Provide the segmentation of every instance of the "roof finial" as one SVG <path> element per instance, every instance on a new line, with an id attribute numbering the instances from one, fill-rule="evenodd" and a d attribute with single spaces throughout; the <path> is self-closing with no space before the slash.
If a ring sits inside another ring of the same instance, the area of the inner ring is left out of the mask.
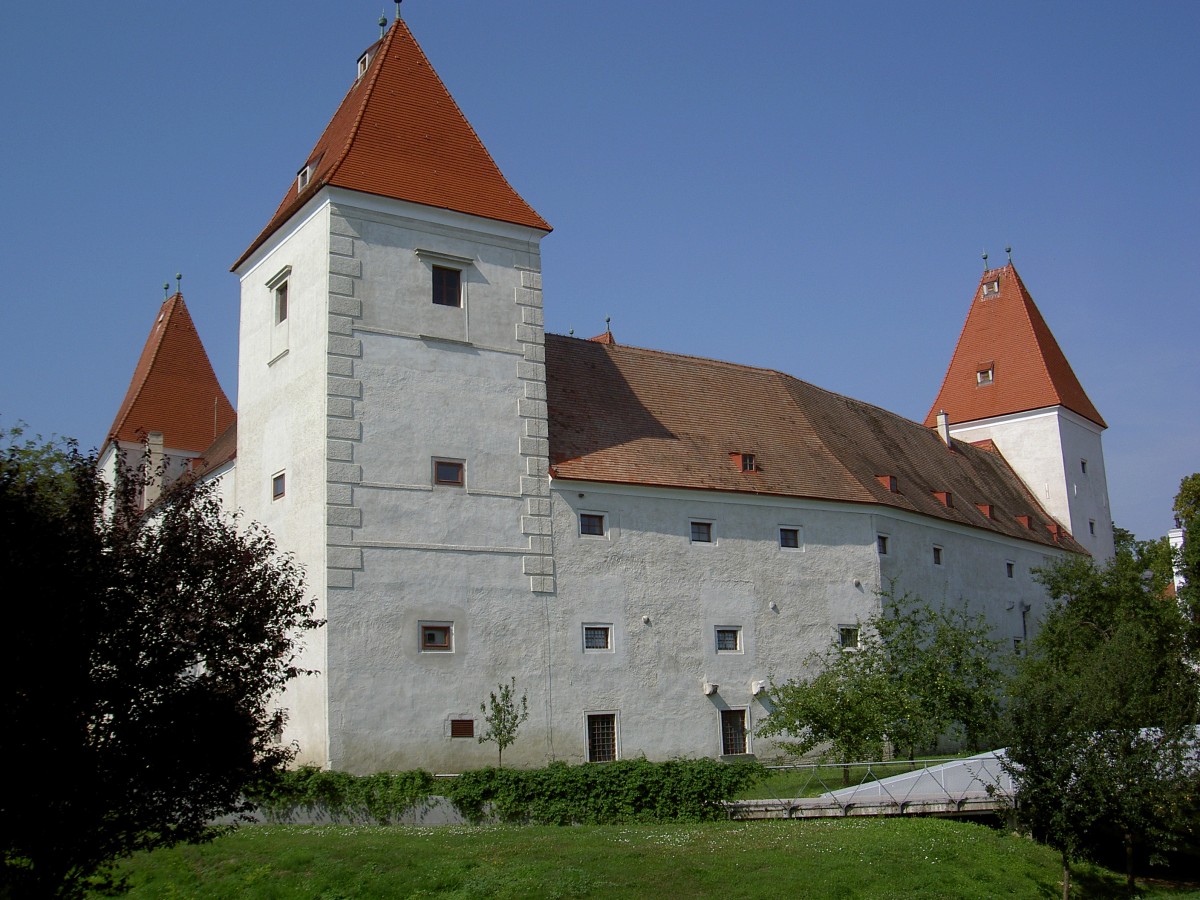
<path id="1" fill-rule="evenodd" d="M 177 290 L 177 294 L 181 294 L 181 285 L 182 273 L 176 273 Z"/>
<path id="2" fill-rule="evenodd" d="M 984 265 L 984 271 L 986 272 L 988 269 L 987 263 L 989 256 L 988 252 L 985 249 L 982 254 L 982 258 Z"/>
<path id="3" fill-rule="evenodd" d="M 1011 245 L 1006 245 L 1005 250 L 1008 258 L 1008 262 L 1011 266 L 1012 260 L 1012 249 Z"/>
<path id="4" fill-rule="evenodd" d="M 611 329 L 610 325 L 611 321 L 611 317 L 607 315 L 605 319 L 606 327 L 606 334 L 611 335 Z"/>
<path id="5" fill-rule="evenodd" d="M 385 36 L 386 32 L 386 27 L 388 23 L 386 16 L 385 8 L 381 10 L 381 15 L 378 21 L 381 33 L 381 38 Z"/>
<path id="6" fill-rule="evenodd" d="M 169 282 L 164 282 L 163 286 L 164 294 L 164 300 L 169 299 L 169 289 L 170 285 Z"/>
<path id="7" fill-rule="evenodd" d="M 396 20 L 400 20 L 400 12 L 402 0 L 395 0 L 395 6 L 396 12 L 395 16 Z"/>
<path id="8" fill-rule="evenodd" d="M 572 327 L 569 331 L 569 336 L 573 337 L 574 335 L 574 331 L 575 331 Z"/>

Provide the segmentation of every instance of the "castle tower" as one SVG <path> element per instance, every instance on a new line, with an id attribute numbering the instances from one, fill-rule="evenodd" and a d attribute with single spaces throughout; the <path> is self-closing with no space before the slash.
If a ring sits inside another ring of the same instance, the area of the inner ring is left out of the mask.
<path id="1" fill-rule="evenodd" d="M 487 691 L 512 676 L 527 684 L 545 667 L 535 653 L 514 652 L 543 618 L 542 595 L 555 589 L 549 502 L 545 375 L 539 242 L 551 228 L 509 185 L 400 18 L 361 58 L 345 98 L 312 151 L 298 160 L 297 173 L 271 221 L 232 268 L 241 280 L 240 375 L 237 499 L 250 518 L 264 522 L 304 565 L 328 623 L 313 639 L 301 664 L 320 670 L 320 677 L 303 679 L 289 697 L 290 733 L 301 745 L 301 761 L 355 771 L 477 763 L 478 743 L 461 740 Z M 531 695 L 531 718 L 521 740 L 536 750 L 537 698 Z M 400 748 L 426 747 L 421 759 Z"/>
<path id="2" fill-rule="evenodd" d="M 1042 505 L 1100 562 L 1114 554 L 1113 533 L 1101 439 L 1106 423 L 1086 394 L 1011 261 L 1005 266 L 984 271 L 938 396 L 924 422 L 934 428 L 940 411 L 947 414 L 952 438 L 973 443 L 992 441 Z"/>

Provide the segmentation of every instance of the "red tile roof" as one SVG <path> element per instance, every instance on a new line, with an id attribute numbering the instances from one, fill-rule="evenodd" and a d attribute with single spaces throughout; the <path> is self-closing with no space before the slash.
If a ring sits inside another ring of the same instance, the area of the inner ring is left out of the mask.
<path id="1" fill-rule="evenodd" d="M 200 453 L 234 422 L 235 413 L 216 376 L 181 294 L 177 293 L 163 302 L 136 367 L 127 392 L 110 429 L 108 440 L 138 443 L 151 431 L 163 432 L 165 449 Z"/>
<path id="2" fill-rule="evenodd" d="M 384 38 L 370 49 L 368 69 L 355 81 L 305 163 L 312 168 L 308 185 L 300 190 L 295 177 L 270 223 L 232 267 L 236 268 L 324 186 L 329 185 L 550 231 L 550 225 L 527 204 L 508 183 L 402 20 L 398 18 Z"/>
<path id="3" fill-rule="evenodd" d="M 781 373 L 716 361 L 547 334 L 546 353 L 551 474 L 557 478 L 774 495 L 887 506 L 1054 546 L 1049 527 L 1053 522 L 1001 456 L 956 441 L 951 451 L 931 429 L 884 410 L 819 388 Z M 731 452 L 754 454 L 756 471 L 744 472 L 729 462 Z M 934 492 L 950 493 L 963 501 L 947 507 Z M 1068 535 L 1061 534 L 1057 546 L 1083 551 Z M 896 493 L 877 477 L 880 472 L 896 477 Z M 1034 530 L 1025 530 L 1015 516 L 1030 515 Z M 997 514 L 991 519 L 977 508 L 979 502 L 991 506 Z"/>
<path id="4" fill-rule="evenodd" d="M 203 452 L 202 456 L 193 460 L 192 472 L 197 477 L 201 477 L 236 459 L 237 451 L 237 423 L 235 415 L 234 420 L 226 430 Z"/>
<path id="5" fill-rule="evenodd" d="M 940 391 L 924 422 L 933 428 L 938 412 L 944 409 L 953 424 L 1061 405 L 1104 428 L 1106 424 L 1088 397 L 1011 262 L 1005 267 L 984 271 Z M 991 368 L 991 381 L 980 384 L 979 372 Z M 985 293 L 985 287 L 998 281 L 998 293 Z"/>

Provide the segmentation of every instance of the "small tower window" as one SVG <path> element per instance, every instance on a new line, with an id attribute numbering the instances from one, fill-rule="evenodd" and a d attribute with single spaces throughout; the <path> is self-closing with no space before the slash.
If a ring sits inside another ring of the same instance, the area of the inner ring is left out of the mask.
<path id="1" fill-rule="evenodd" d="M 984 283 L 982 291 L 982 296 L 985 298 L 999 293 L 999 279 L 995 279 Z"/>
<path id="2" fill-rule="evenodd" d="M 981 368 L 977 370 L 977 384 L 982 385 L 987 385 L 992 383 L 994 379 L 994 368 L 990 366 L 985 368 Z"/>
<path id="3" fill-rule="evenodd" d="M 1081 474 L 1086 475 L 1088 472 L 1088 461 L 1085 459 L 1080 459 Z"/>
<path id="4" fill-rule="evenodd" d="M 365 53 L 358 59 L 357 68 L 357 77 L 361 78 L 366 72 L 370 63 L 370 53 Z"/>
<path id="5" fill-rule="evenodd" d="M 272 499 L 277 500 L 283 498 L 286 492 L 286 476 L 284 472 L 279 472 L 272 477 Z"/>

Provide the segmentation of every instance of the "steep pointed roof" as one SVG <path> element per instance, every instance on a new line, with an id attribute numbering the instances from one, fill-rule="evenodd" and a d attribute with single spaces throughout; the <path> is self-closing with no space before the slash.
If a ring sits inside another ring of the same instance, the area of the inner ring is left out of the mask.
<path id="1" fill-rule="evenodd" d="M 404 21 L 398 18 L 383 39 L 366 52 L 366 69 L 355 81 L 304 164 L 309 168 L 308 184 L 302 188 L 295 178 L 271 221 L 232 268 L 236 268 L 324 186 L 329 185 L 549 231 L 552 227 L 511 187 L 420 48 Z"/>
<path id="2" fill-rule="evenodd" d="M 1080 383 L 1012 263 L 983 273 L 940 391 L 924 421 L 927 427 L 934 427 L 939 410 L 945 410 L 951 424 L 977 420 L 1053 406 L 1063 406 L 1104 428 L 1108 427 Z"/>
<path id="3" fill-rule="evenodd" d="M 108 440 L 139 443 L 151 431 L 162 432 L 167 450 L 202 452 L 234 422 L 236 415 L 215 374 L 181 294 L 177 293 L 163 302 L 146 342 L 127 391 L 109 432 Z"/>

